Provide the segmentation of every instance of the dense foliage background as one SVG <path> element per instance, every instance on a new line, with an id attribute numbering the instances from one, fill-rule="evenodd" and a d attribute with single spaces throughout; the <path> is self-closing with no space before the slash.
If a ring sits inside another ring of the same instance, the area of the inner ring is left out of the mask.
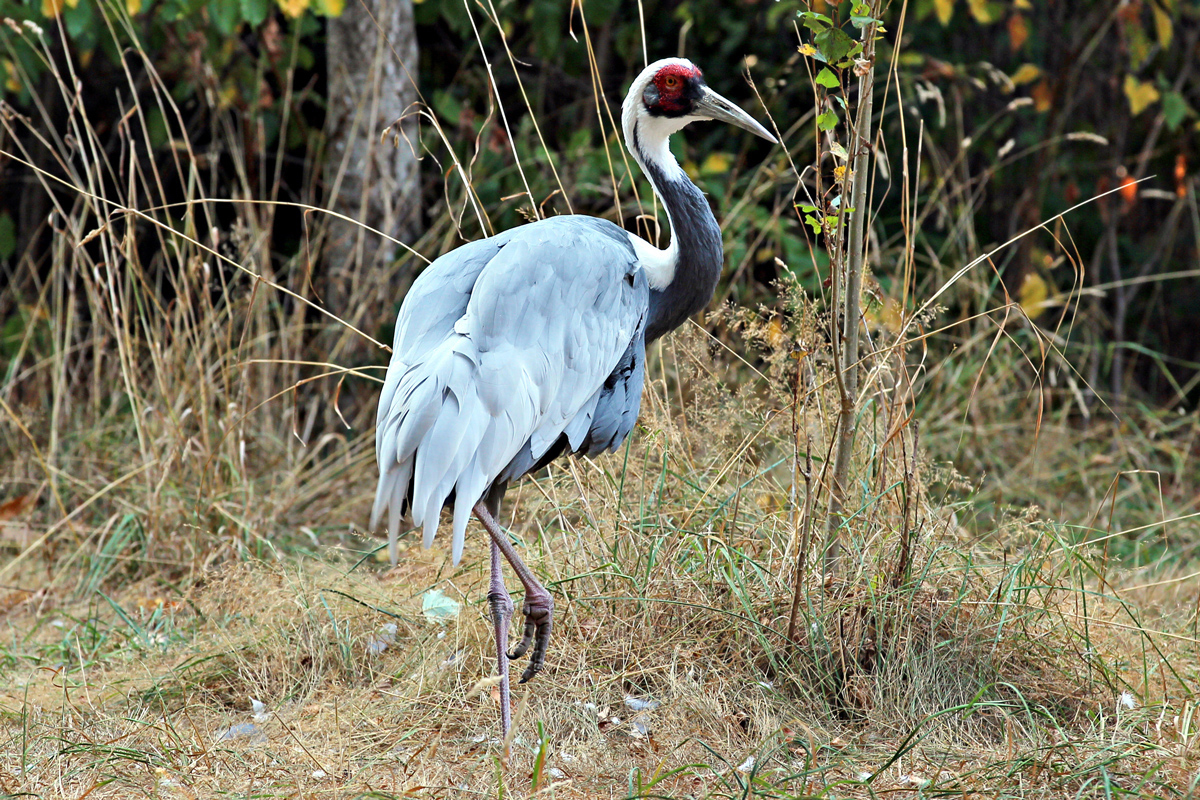
<path id="1" fill-rule="evenodd" d="M 1200 22 L 1195 4 L 1178 0 L 1051 3 L 920 0 L 888 7 L 889 42 L 903 52 L 878 90 L 885 104 L 880 143 L 894 170 L 901 169 L 906 127 L 908 168 L 918 170 L 936 211 L 915 232 L 917 281 L 936 281 L 975 255 L 1049 220 L 1052 224 L 997 254 L 988 291 L 952 297 L 951 313 L 965 317 L 1017 297 L 1040 323 L 1056 331 L 1087 384 L 1111 402 L 1143 397 L 1156 404 L 1196 406 L 1200 335 L 1192 321 L 1200 300 L 1193 192 L 1200 85 L 1195 73 Z M 545 212 L 614 213 L 609 165 L 615 138 L 593 95 L 597 80 L 612 108 L 646 58 L 683 54 L 700 62 L 714 88 L 754 106 L 742 74 L 749 70 L 767 110 L 786 131 L 798 167 L 811 161 L 812 62 L 797 52 L 799 2 L 590 2 L 582 5 L 546 0 L 494 7 L 427 0 L 415 4 L 421 94 L 460 148 L 472 155 L 471 174 L 495 228 L 511 227 L 529 213 L 513 150 L 492 104 L 502 99 L 517 153 L 530 159 L 524 178 Z M 323 18 L 342 12 L 338 3 L 184 2 L 100 4 L 95 0 L 4 1 L 0 15 L 46 29 L 44 54 L 10 30 L 5 35 L 5 101 L 16 114 L 61 103 L 45 79 L 45 59 L 75 58 L 74 71 L 106 126 L 120 124 L 121 105 L 110 104 L 127 68 L 136 74 L 145 67 L 125 46 L 136 36 L 182 108 L 188 136 L 208 150 L 209 182 L 218 191 L 230 185 L 233 157 L 262 162 L 248 173 L 252 182 L 280 183 L 283 198 L 320 202 L 312 163 L 323 158 Z M 794 183 L 780 158 L 775 192 L 757 194 L 730 246 L 727 297 L 770 302 L 778 255 L 818 295 L 823 278 L 820 242 L 811 254 L 792 202 Z M 25 169 L 9 161 L 0 174 L 0 256 L 14 281 L 21 258 L 37 261 L 45 248 L 48 203 Z M 757 163 L 768 148 L 731 153 L 729 132 L 712 126 L 689 131 L 686 158 L 723 217 L 747 185 L 744 165 Z M 900 229 L 898 187 L 882 171 L 874 191 L 877 278 L 883 296 L 911 303 L 893 283 Z M 440 214 L 456 188 L 443 181 L 444 156 L 426 124 L 423 207 L 428 221 Z M 272 245 L 281 264 L 301 246 L 296 213 L 279 212 Z M 168 158 L 174 131 L 161 113 L 144 119 L 155 158 Z M 1121 190 L 1058 222 L 1055 215 L 1118 186 Z M 520 77 L 549 152 L 542 147 L 521 98 Z M 29 135 L 9 124 L 6 149 Z M 489 92 L 486 60 L 493 64 L 497 93 Z M 237 153 L 217 132 L 235 131 Z M 465 214 L 463 236 L 481 233 Z M 546 164 L 556 162 L 565 195 Z M 505 59 L 502 38 L 516 60 Z M 36 163 L 50 162 L 33 148 Z"/>

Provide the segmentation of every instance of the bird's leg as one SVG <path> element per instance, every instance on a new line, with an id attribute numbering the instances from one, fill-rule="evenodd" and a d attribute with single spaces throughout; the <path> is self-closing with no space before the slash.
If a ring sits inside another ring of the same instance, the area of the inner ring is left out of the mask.
<path id="1" fill-rule="evenodd" d="M 507 657 L 514 659 L 520 657 L 534 644 L 529 664 L 521 676 L 520 683 L 528 683 L 543 667 L 552 626 L 553 606 L 552 597 L 523 562 L 482 500 L 474 506 L 474 511 L 492 538 L 494 547 L 498 547 L 515 571 L 525 590 L 522 612 L 525 618 L 523 639 Z"/>
<path id="2" fill-rule="evenodd" d="M 497 661 L 497 669 L 500 680 L 499 684 L 502 730 L 502 738 L 507 738 L 511 725 L 510 682 L 507 649 L 509 624 L 514 612 L 513 602 L 504 584 L 500 549 L 493 540 L 491 548 L 491 576 L 488 598 L 495 630 Z"/>

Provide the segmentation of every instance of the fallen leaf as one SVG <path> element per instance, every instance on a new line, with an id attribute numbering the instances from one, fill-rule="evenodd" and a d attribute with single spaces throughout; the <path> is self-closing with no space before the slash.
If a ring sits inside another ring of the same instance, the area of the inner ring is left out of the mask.
<path id="1" fill-rule="evenodd" d="M 38 493 L 31 492 L 17 497 L 0 504 L 0 522 L 11 520 L 19 516 L 32 507 L 37 498 Z"/>
<path id="2" fill-rule="evenodd" d="M 443 623 L 457 616 L 461 605 L 458 601 L 447 596 L 439 589 L 431 589 L 422 596 L 422 612 L 427 621 L 432 622 Z"/>
<path id="3" fill-rule="evenodd" d="M 0 593 L 0 615 L 6 614 L 11 610 L 33 597 L 33 593 L 23 590 L 18 589 L 4 593 Z"/>

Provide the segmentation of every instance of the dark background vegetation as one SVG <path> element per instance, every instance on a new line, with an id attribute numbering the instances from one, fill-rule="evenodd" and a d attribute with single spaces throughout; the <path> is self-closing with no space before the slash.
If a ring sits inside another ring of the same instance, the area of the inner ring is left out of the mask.
<path id="1" fill-rule="evenodd" d="M 1196 202 L 1199 9 L 1181 0 L 1125 3 L 922 0 L 888 7 L 876 92 L 879 124 L 866 313 L 868 325 L 886 333 L 947 283 L 924 327 L 938 334 L 918 340 L 918 418 L 929 421 L 925 442 L 937 462 L 951 462 L 966 478 L 947 475 L 940 489 L 975 500 L 962 523 L 986 533 L 1012 509 L 1048 505 L 1081 524 L 1138 469 L 1155 478 L 1133 478 L 1141 523 L 1168 496 L 1194 511 L 1197 405 L 1200 400 L 1200 217 Z M 829 260 L 795 207 L 812 183 L 815 146 L 813 61 L 799 52 L 801 2 L 527 2 L 494 7 L 428 0 L 415 5 L 420 94 L 449 140 L 421 121 L 423 236 L 412 244 L 429 259 L 482 233 L 447 153 L 454 148 L 494 231 L 520 224 L 535 214 L 525 181 L 542 214 L 589 212 L 635 226 L 651 195 L 640 176 L 635 200 L 608 109 L 598 110 L 596 85 L 615 114 L 626 85 L 648 59 L 680 54 L 699 62 L 713 88 L 779 125 L 788 152 L 713 125 L 694 125 L 672 144 L 726 227 L 727 268 L 717 299 L 760 310 L 764 319 L 787 312 L 776 282 L 792 277 L 821 308 L 828 298 Z M 173 164 L 190 141 L 203 196 L 326 204 L 325 26 L 337 3 L 289 2 L 4 2 L 2 147 L 63 178 L 87 156 L 65 123 L 73 112 L 53 73 L 70 74 L 108 158 L 156 166 L 153 182 L 96 169 L 97 180 L 142 208 L 196 197 Z M 57 257 L 52 195 L 64 208 L 80 208 L 76 189 L 49 182 L 13 159 L 0 156 L 0 355 L 10 399 L 35 406 L 53 392 L 34 365 L 52 361 L 38 318 Z M 298 290 L 319 285 L 326 266 L 311 246 L 313 217 L 290 205 L 246 207 L 205 204 L 198 235 L 211 228 L 216 250 Z M 362 343 L 337 350 L 328 342 L 329 319 L 285 296 L 271 296 L 271 312 L 304 328 L 288 357 L 374 368 L 380 353 Z M 315 422 L 292 422 L 305 438 L 341 430 L 333 404 L 359 434 L 370 427 L 376 387 L 351 375 Z M 423 262 L 399 249 L 385 291 L 355 304 L 364 332 L 386 342 L 404 290 Z M 141 274 L 169 309 L 180 288 L 171 246 L 147 226 L 121 217 L 112 226 L 135 226 Z M 230 264 L 212 259 L 206 294 L 237 321 L 248 288 Z M 66 390 L 99 403 L 111 386 L 72 378 Z M 181 115 L 165 114 L 149 66 L 159 75 Z M 907 174 L 918 210 L 911 222 L 900 218 Z M 706 324 L 721 341 L 745 349 L 720 318 Z M 78 355 L 74 378 L 103 362 Z M 80 224 L 89 230 L 106 223 L 84 209 Z M 966 263 L 994 250 L 987 262 L 956 278 Z M 849 10 L 814 1 L 813 9 L 843 17 Z M 94 261 L 102 255 L 93 241 L 81 246 Z M 492 63 L 497 92 L 490 91 L 485 58 Z M 514 143 L 497 112 L 503 101 Z M 1047 438 L 1049 423 L 1070 433 Z M 296 366 L 293 382 L 313 374 Z"/>
<path id="2" fill-rule="evenodd" d="M 1200 81 L 1196 73 L 1200 12 L 1189 2 L 964 2 L 921 0 L 907 5 L 900 59 L 887 89 L 882 141 L 897 171 L 902 151 L 898 126 L 908 125 L 910 167 L 917 168 L 915 114 L 924 117 L 922 165 L 928 191 L 942 194 L 939 211 L 919 229 L 917 276 L 925 281 L 1089 198 L 1137 179 L 1152 177 L 1069 216 L 1066 226 L 1054 225 L 997 254 L 988 295 L 953 299 L 951 313 L 968 316 L 1011 296 L 1059 301 L 1039 322 L 1072 305 L 1063 342 L 1089 386 L 1112 405 L 1130 398 L 1195 408 L 1200 345 L 1194 186 Z M 505 35 L 578 213 L 607 213 L 613 204 L 589 69 L 589 46 L 612 105 L 642 65 L 641 15 L 650 59 L 682 53 L 701 64 L 714 88 L 753 106 L 743 75 L 747 64 L 768 110 L 777 121 L 799 122 L 814 101 L 806 61 L 797 54 L 796 0 L 772 2 L 585 3 L 580 14 L 558 0 L 539 0 L 504 9 Z M 320 199 L 308 165 L 323 152 L 323 8 L 307 8 L 296 19 L 269 3 L 185 3 L 148 3 L 132 20 L 181 107 L 193 141 L 208 152 L 212 186 L 219 194 L 234 155 L 263 162 L 252 178 L 281 182 L 283 199 Z M 420 90 L 446 127 L 468 140 L 482 129 L 473 175 L 499 229 L 521 222 L 520 201 L 501 201 L 522 191 L 503 129 L 489 112 L 487 77 L 464 5 L 428 0 L 416 5 Z M 794 186 L 782 179 L 774 195 L 755 198 L 762 213 L 731 243 L 728 297 L 770 303 L 778 255 L 819 295 L 822 260 L 813 265 L 797 216 L 786 211 Z M 29 173 L 10 161 L 0 167 L 0 254 L 10 283 L 31 280 L 18 264 L 44 262 L 48 203 Z M 117 49 L 92 0 L 64 6 L 63 24 L 98 127 L 118 125 L 118 106 L 107 101 L 124 84 Z M 63 102 L 46 82 L 17 82 L 14 61 L 32 77 L 46 74 L 28 47 L 10 34 L 5 38 L 6 102 L 17 114 Z M 887 261 L 896 257 L 898 190 L 882 178 L 875 189 L 878 280 L 885 295 L 895 296 Z M 736 196 L 743 164 L 758 162 L 768 148 L 757 144 L 699 170 L 716 205 Z M 494 70 L 514 133 L 531 154 L 539 153 L 510 68 Z M 301 245 L 297 213 L 278 213 L 272 245 L 282 265 Z M 729 151 L 729 132 L 713 126 L 689 132 L 688 155 Z M 446 198 L 438 164 L 427 158 L 423 207 L 432 218 Z M 0 14 L 54 28 L 46 3 L 0 3 Z M 216 112 L 243 133 L 239 155 L 224 151 L 214 135 Z M 484 48 L 500 63 L 500 36 L 483 9 L 473 12 Z M 166 157 L 172 132 L 160 115 L 149 119 L 157 159 Z M 290 118 L 282 162 L 273 159 L 284 111 Z M 534 196 L 550 195 L 546 170 L 532 169 Z M 4 320 L 20 318 L 11 293 L 4 293 Z M 895 40 L 902 6 L 894 2 L 887 12 Z M 897 84 L 911 114 L 894 114 Z M 48 35 L 56 58 L 67 58 L 61 39 Z M 546 213 L 566 211 L 560 196 L 545 205 Z M 1189 270 L 1189 277 L 1160 280 L 1155 276 Z M 744 263 L 749 242 L 758 243 L 748 268 Z M 463 235 L 478 236 L 467 217 Z M 218 112 L 204 98 L 216 95 Z"/>

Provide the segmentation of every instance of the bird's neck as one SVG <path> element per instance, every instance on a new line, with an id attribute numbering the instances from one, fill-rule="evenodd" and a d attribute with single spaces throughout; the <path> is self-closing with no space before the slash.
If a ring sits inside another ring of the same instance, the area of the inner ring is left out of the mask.
<path id="1" fill-rule="evenodd" d="M 722 234 L 705 196 L 688 178 L 669 151 L 668 136 L 678 128 L 669 121 L 643 117 L 641 124 L 633 125 L 626 132 L 627 144 L 665 207 L 671 231 L 671 243 L 665 251 L 647 248 L 654 252 L 646 259 L 651 288 L 649 316 L 646 329 L 646 341 L 651 341 L 678 327 L 691 316 L 706 307 L 712 298 L 723 266 Z"/>

